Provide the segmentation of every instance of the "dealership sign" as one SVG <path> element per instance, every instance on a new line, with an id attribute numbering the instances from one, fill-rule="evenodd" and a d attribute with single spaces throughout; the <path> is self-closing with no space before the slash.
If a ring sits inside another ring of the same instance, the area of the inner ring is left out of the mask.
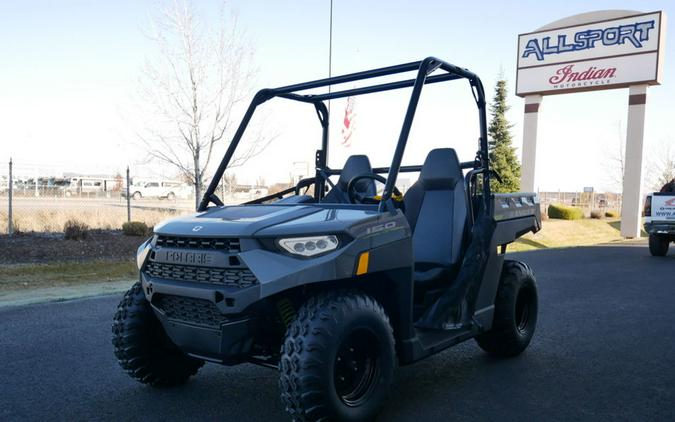
<path id="1" fill-rule="evenodd" d="M 661 50 L 664 46 L 663 16 L 661 12 L 654 12 L 551 28 L 547 27 L 538 31 L 519 35 L 516 93 L 521 96 L 532 94 L 551 94 L 590 90 L 620 88 L 638 84 L 658 84 L 662 62 Z"/>

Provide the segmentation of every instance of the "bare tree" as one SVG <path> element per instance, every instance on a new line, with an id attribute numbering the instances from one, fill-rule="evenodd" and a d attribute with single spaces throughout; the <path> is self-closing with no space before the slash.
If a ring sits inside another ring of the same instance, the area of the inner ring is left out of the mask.
<path id="1" fill-rule="evenodd" d="M 618 121 L 616 125 L 617 127 L 617 142 L 615 148 L 609 153 L 608 157 L 607 166 L 608 166 L 607 171 L 608 175 L 615 187 L 620 192 L 623 188 L 623 182 L 625 171 L 625 132 L 623 129 L 621 121 Z"/>
<path id="2" fill-rule="evenodd" d="M 146 123 L 139 136 L 150 158 L 177 168 L 194 186 L 195 198 L 198 207 L 215 147 L 224 140 L 229 140 L 235 128 L 233 118 L 237 117 L 239 109 L 250 95 L 255 69 L 252 62 L 253 49 L 237 26 L 235 17 L 231 15 L 227 19 L 223 11 L 217 20 L 217 28 L 213 29 L 200 19 L 193 4 L 187 0 L 175 0 L 154 19 L 149 35 L 157 48 L 156 55 L 147 60 L 141 80 L 140 99 L 156 119 Z M 270 141 L 254 129 L 243 151 L 239 151 L 229 167 L 240 165 L 263 150 Z"/>
<path id="3" fill-rule="evenodd" d="M 228 172 L 225 172 L 223 176 L 222 184 L 223 188 L 223 195 L 225 195 L 225 191 L 226 192 L 230 194 L 236 189 L 237 181 L 236 174 Z"/>
<path id="4" fill-rule="evenodd" d="M 258 187 L 265 187 L 266 185 L 266 180 L 264 176 L 258 176 L 257 180 L 256 178 L 255 186 Z"/>
<path id="5" fill-rule="evenodd" d="M 675 178 L 675 151 L 672 147 L 672 140 L 669 139 L 658 144 L 652 153 L 652 157 L 647 167 L 652 171 L 647 174 L 648 179 L 647 184 L 650 191 L 658 191 L 667 183 L 668 183 Z"/>
<path id="6" fill-rule="evenodd" d="M 644 151 L 643 164 L 644 173 L 643 186 L 647 191 L 658 191 L 666 183 L 675 178 L 675 150 L 671 147 L 672 143 L 672 139 L 666 139 L 659 142 L 649 149 Z M 617 141 L 615 149 L 608 156 L 608 163 L 607 172 L 612 183 L 617 187 L 620 192 L 623 188 L 623 183 L 625 168 L 625 132 L 621 122 L 617 122 Z"/>

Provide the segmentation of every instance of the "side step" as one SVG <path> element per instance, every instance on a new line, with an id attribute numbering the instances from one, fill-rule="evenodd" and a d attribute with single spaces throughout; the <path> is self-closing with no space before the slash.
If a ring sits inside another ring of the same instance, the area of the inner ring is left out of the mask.
<path id="1" fill-rule="evenodd" d="M 430 330 L 416 329 L 417 336 L 424 351 L 427 356 L 441 351 L 448 347 L 452 346 L 476 336 L 480 332 L 478 327 L 472 324 L 468 327 L 456 330 Z"/>

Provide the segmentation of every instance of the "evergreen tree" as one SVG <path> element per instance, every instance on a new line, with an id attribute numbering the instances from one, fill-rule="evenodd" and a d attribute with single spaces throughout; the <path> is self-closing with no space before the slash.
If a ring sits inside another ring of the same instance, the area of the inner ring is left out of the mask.
<path id="1" fill-rule="evenodd" d="M 509 108 L 506 103 L 507 90 L 506 85 L 506 80 L 501 78 L 497 82 L 495 88 L 495 92 L 490 109 L 492 117 L 488 128 L 489 142 L 489 150 L 490 168 L 494 170 L 501 176 L 502 182 L 497 181 L 494 177 L 491 180 L 491 191 L 497 193 L 514 192 L 520 190 L 520 185 L 521 169 L 520 164 L 516 156 L 515 149 L 512 145 L 512 138 L 510 130 L 513 125 L 507 121 L 505 114 Z"/>

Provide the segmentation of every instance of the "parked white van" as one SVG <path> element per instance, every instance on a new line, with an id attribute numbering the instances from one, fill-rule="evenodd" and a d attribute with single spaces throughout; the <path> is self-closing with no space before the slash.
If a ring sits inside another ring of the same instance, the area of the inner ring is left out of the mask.
<path id="1" fill-rule="evenodd" d="M 156 198 L 173 200 L 177 199 L 188 199 L 192 192 L 192 187 L 184 183 L 176 181 L 145 181 L 130 186 L 129 190 L 132 199 L 138 200 L 144 198 Z M 123 196 L 126 197 L 126 192 L 123 191 Z"/>

